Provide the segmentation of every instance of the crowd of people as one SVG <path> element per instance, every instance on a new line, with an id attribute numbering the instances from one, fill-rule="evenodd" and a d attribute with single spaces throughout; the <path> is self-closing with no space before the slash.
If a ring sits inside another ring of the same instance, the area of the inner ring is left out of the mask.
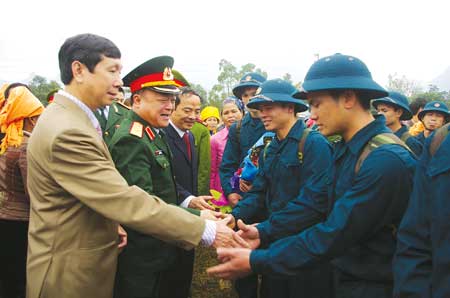
<path id="1" fill-rule="evenodd" d="M 80 34 L 67 39 L 60 48 L 58 56 L 63 89 L 51 91 L 45 108 L 24 83 L 7 83 L 0 87 L 0 229 L 4 239 L 0 251 L 0 298 L 29 297 L 190 298 L 196 246 L 217 248 L 217 265 L 206 269 L 211 278 L 230 279 L 239 298 L 287 297 L 345 298 L 350 297 L 441 298 L 450 296 L 449 247 L 450 140 L 448 136 L 450 113 L 444 101 L 410 100 L 401 92 L 388 91 L 374 81 L 365 63 L 354 56 L 337 54 L 319 59 L 309 68 L 300 90 L 286 80 L 266 78 L 258 73 L 246 73 L 219 107 L 208 106 L 179 70 L 173 69 L 174 58 L 161 56 L 147 60 L 122 77 L 121 52 L 112 41 L 94 34 Z"/>

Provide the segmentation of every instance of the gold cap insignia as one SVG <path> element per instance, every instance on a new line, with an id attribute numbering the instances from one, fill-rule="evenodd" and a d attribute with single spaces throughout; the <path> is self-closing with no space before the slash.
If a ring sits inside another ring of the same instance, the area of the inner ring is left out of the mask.
<path id="1" fill-rule="evenodd" d="M 251 76 L 247 76 L 245 79 L 245 81 L 251 81 L 252 79 L 252 77 Z"/>
<path id="2" fill-rule="evenodd" d="M 167 80 L 173 80 L 174 78 L 174 76 L 173 75 L 170 67 L 166 67 L 164 70 L 163 76 L 163 80 L 169 81 Z"/>
<path id="3" fill-rule="evenodd" d="M 440 107 L 440 104 L 439 103 L 435 103 L 434 106 L 436 107 Z"/>

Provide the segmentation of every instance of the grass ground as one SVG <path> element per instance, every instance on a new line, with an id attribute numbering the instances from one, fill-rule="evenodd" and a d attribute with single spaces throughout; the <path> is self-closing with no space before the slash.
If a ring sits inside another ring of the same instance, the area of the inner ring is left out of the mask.
<path id="1" fill-rule="evenodd" d="M 199 246 L 196 250 L 194 269 L 192 287 L 192 298 L 236 298 L 238 297 L 233 287 L 232 282 L 215 278 L 209 277 L 206 272 L 207 268 L 218 264 L 216 252 L 214 248 L 208 248 Z"/>

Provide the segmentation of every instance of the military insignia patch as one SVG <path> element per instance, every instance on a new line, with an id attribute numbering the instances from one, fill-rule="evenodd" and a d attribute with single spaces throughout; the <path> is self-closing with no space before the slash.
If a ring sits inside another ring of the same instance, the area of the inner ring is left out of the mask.
<path id="1" fill-rule="evenodd" d="M 134 121 L 136 122 L 133 122 L 130 128 L 129 134 L 130 132 L 130 134 L 138 137 L 141 138 L 143 137 L 143 125 L 141 123 Z"/>
<path id="2" fill-rule="evenodd" d="M 439 103 L 435 103 L 434 106 L 436 107 L 440 107 L 440 104 Z"/>
<path id="3" fill-rule="evenodd" d="M 252 77 L 250 76 L 246 76 L 245 81 L 251 81 L 252 79 Z"/>
<path id="4" fill-rule="evenodd" d="M 174 76 L 173 75 L 170 67 L 166 67 L 164 70 L 163 76 L 163 80 L 169 81 L 167 80 L 173 80 L 174 78 Z"/>
<path id="5" fill-rule="evenodd" d="M 154 141 L 153 140 L 155 139 L 155 135 L 151 129 L 151 128 L 147 126 L 145 129 L 145 131 L 150 140 Z"/>
<path id="6" fill-rule="evenodd" d="M 154 153 L 155 156 L 158 156 L 163 155 L 163 151 L 161 150 L 156 150 Z"/>

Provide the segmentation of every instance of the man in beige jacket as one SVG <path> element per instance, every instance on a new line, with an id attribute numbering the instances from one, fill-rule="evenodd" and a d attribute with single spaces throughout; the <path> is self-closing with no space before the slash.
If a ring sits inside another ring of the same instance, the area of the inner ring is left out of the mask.
<path id="1" fill-rule="evenodd" d="M 118 252 L 118 222 L 136 230 L 189 249 L 201 243 L 206 245 L 225 246 L 233 242 L 231 230 L 225 226 L 227 221 L 206 221 L 175 206 L 168 205 L 158 198 L 150 195 L 136 186 L 129 186 L 116 170 L 106 146 L 102 139 L 100 126 L 92 111 L 112 103 L 122 83 L 120 72 L 122 68 L 119 49 L 108 39 L 91 34 L 83 34 L 68 38 L 59 50 L 59 62 L 62 82 L 66 85 L 55 97 L 53 104 L 48 107 L 39 120 L 29 141 L 28 152 L 28 188 L 31 202 L 27 270 L 27 297 L 58 297 L 109 298 L 113 296 L 113 286 Z"/>

